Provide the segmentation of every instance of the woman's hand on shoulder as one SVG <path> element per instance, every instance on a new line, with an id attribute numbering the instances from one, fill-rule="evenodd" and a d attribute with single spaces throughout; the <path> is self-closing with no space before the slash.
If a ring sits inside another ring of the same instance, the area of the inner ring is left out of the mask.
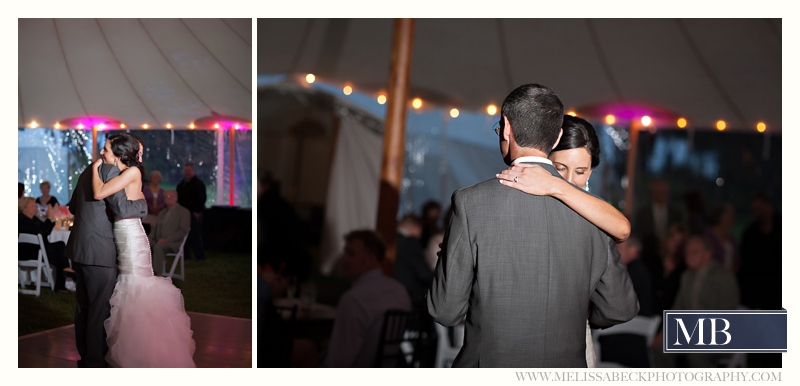
<path id="1" fill-rule="evenodd" d="M 539 165 L 527 164 L 516 164 L 496 175 L 501 184 L 511 187 L 529 194 L 544 196 L 552 196 L 558 193 L 560 184 L 564 182 Z"/>

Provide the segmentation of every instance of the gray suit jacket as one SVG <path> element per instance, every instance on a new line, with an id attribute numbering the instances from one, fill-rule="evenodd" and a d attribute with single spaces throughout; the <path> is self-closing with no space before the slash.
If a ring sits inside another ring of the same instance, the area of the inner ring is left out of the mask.
<path id="1" fill-rule="evenodd" d="M 453 363 L 453 367 L 585 367 L 585 333 L 587 314 L 593 327 L 609 327 L 632 319 L 638 312 L 638 302 L 627 269 L 619 260 L 619 254 L 612 239 L 560 201 L 552 197 L 530 195 L 502 185 L 495 178 L 457 191 L 452 196 L 452 218 L 444 237 L 441 257 L 437 263 L 434 280 L 428 292 L 428 310 L 435 320 L 448 327 L 466 320 L 464 345 Z M 561 177 L 551 165 L 539 164 L 556 176 Z M 590 300 L 595 306 L 589 315 Z"/>
<path id="2" fill-rule="evenodd" d="M 170 243 L 180 245 L 184 238 L 188 233 L 190 229 L 190 218 L 191 214 L 189 210 L 177 203 L 174 208 L 170 209 L 166 207 L 159 212 L 158 221 L 151 235 L 155 242 L 162 238 L 169 239 Z"/>
<path id="3" fill-rule="evenodd" d="M 95 200 L 92 188 L 92 172 L 90 164 L 81 174 L 69 204 L 69 210 L 74 216 L 74 224 L 66 248 L 66 256 L 76 262 L 86 265 L 93 265 L 107 267 L 116 267 L 116 247 L 114 242 L 112 222 L 114 215 L 124 218 L 133 217 L 142 217 L 141 206 L 133 205 L 133 201 L 128 201 L 124 189 L 102 200 Z M 101 164 L 100 169 L 101 178 L 106 181 L 120 174 L 120 170 L 113 165 Z"/>

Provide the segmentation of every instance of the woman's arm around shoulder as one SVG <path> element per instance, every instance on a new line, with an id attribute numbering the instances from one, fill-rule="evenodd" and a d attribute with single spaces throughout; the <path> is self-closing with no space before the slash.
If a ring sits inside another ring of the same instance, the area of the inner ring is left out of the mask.
<path id="1" fill-rule="evenodd" d="M 104 184 L 99 174 L 99 168 L 103 161 L 100 159 L 92 164 L 93 172 L 92 170 L 93 176 L 92 182 L 93 186 L 94 199 L 99 200 L 103 199 L 125 188 L 129 184 L 141 178 L 141 173 L 137 167 L 130 167 L 126 169 L 118 176 L 110 179 Z"/>
<path id="2" fill-rule="evenodd" d="M 552 175 L 539 165 L 519 164 L 507 169 L 496 175 L 502 184 L 530 194 L 551 196 L 558 199 L 596 226 L 606 232 L 618 243 L 624 242 L 630 235 L 630 222 L 621 212 L 605 201 L 586 192 L 574 186 L 565 180 Z"/>

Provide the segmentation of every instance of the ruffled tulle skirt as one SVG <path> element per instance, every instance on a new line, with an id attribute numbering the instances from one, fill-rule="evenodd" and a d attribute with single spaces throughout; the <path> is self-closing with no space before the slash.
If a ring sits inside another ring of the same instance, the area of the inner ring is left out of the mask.
<path id="1" fill-rule="evenodd" d="M 184 309 L 183 297 L 179 289 L 173 285 L 171 279 L 153 275 L 149 246 L 149 242 L 139 219 L 126 219 L 115 222 L 114 235 L 117 246 L 119 275 L 113 294 L 110 300 L 111 310 L 110 318 L 104 322 L 109 350 L 105 359 L 111 367 L 196 367 L 193 358 L 195 347 L 189 318 Z"/>

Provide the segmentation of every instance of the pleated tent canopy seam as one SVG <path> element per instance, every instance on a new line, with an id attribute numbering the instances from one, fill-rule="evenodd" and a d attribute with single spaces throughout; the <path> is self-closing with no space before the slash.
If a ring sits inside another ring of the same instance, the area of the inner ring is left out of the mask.
<path id="1" fill-rule="evenodd" d="M 251 121 L 252 109 L 252 19 L 18 19 L 19 41 L 18 127 L 31 127 L 33 122 L 40 127 L 53 128 L 58 122 L 86 118 L 126 124 L 127 128 L 139 128 L 146 124 L 151 128 L 187 129 L 195 121 L 219 115 Z"/>

